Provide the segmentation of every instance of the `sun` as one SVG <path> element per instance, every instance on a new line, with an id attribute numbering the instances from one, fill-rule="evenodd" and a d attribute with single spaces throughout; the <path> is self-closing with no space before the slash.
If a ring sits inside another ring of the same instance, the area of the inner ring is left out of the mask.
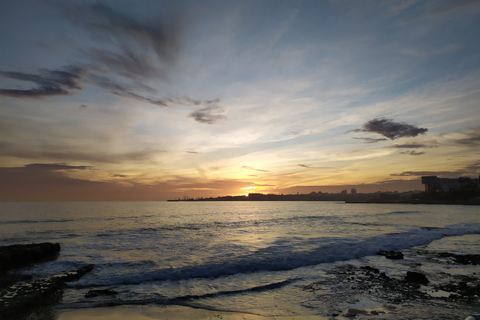
<path id="1" fill-rule="evenodd" d="M 251 186 L 242 188 L 240 189 L 247 191 L 252 191 L 258 188 L 255 186 Z M 244 193 L 243 195 L 248 197 L 248 196 L 250 192 L 246 192 L 248 193 Z"/>

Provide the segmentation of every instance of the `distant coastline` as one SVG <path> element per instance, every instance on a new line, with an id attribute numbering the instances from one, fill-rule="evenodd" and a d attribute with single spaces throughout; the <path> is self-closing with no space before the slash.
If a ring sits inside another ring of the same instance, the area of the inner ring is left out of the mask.
<path id="1" fill-rule="evenodd" d="M 182 199 L 167 200 L 171 202 L 188 201 L 344 201 L 347 203 L 391 203 L 414 204 L 451 204 L 474 205 L 480 205 L 480 179 L 476 179 L 461 177 L 457 179 L 453 179 L 439 178 L 435 176 L 426 176 L 422 178 L 422 182 L 425 186 L 425 191 L 413 190 L 415 191 L 401 192 L 396 191 L 390 192 L 357 193 L 356 189 L 351 189 L 350 194 L 346 189 L 339 193 L 333 193 L 313 192 L 306 194 L 273 194 L 251 193 L 247 195 L 227 196 L 190 198 L 186 196 Z"/>
<path id="2" fill-rule="evenodd" d="M 167 200 L 170 202 L 209 201 L 343 201 L 346 203 L 387 203 L 410 204 L 450 204 L 473 205 L 480 205 L 480 198 L 471 198 L 465 199 L 459 198 L 437 199 L 429 197 L 424 192 L 418 191 L 410 191 L 408 192 L 387 192 L 365 193 L 350 194 L 334 193 L 318 193 L 314 192 L 307 194 L 271 194 L 251 193 L 247 195 L 210 197 L 206 198 L 201 197 L 197 198 L 188 198 Z"/>

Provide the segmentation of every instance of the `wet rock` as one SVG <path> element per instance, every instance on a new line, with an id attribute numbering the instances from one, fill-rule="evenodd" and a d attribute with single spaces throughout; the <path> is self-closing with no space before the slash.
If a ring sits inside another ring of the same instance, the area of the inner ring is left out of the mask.
<path id="1" fill-rule="evenodd" d="M 404 259 L 404 256 L 402 252 L 398 251 L 395 251 L 391 250 L 393 251 L 379 251 L 378 250 L 377 255 L 381 255 L 386 257 L 384 258 L 395 260 Z"/>
<path id="2" fill-rule="evenodd" d="M 380 272 L 379 269 L 369 266 L 365 266 L 361 267 L 362 270 L 366 270 L 368 272 L 378 273 Z"/>
<path id="3" fill-rule="evenodd" d="M 55 276 L 61 278 L 63 282 L 68 282 L 75 281 L 79 279 L 84 275 L 89 272 L 93 270 L 94 266 L 95 265 L 86 265 L 77 270 Z"/>
<path id="4" fill-rule="evenodd" d="M 454 258 L 455 262 L 462 264 L 466 264 L 479 265 L 480 263 L 480 254 L 468 254 L 466 255 L 454 255 Z"/>
<path id="5" fill-rule="evenodd" d="M 17 245 L 3 246 L 0 247 L 0 275 L 11 269 L 19 268 L 27 266 L 31 264 L 54 259 L 60 251 L 60 245 L 57 243 L 40 243 L 38 244 Z"/>
<path id="6" fill-rule="evenodd" d="M 24 281 L 18 282 L 0 291 L 0 319 L 17 319 L 28 318 L 28 315 L 37 312 L 42 313 L 45 309 L 50 307 L 60 299 L 62 295 L 65 282 L 73 281 L 78 279 L 85 274 L 94 268 L 89 265 L 68 273 L 40 279 L 32 282 Z"/>
<path id="7" fill-rule="evenodd" d="M 480 295 L 480 281 L 473 279 L 466 279 L 466 281 L 461 281 L 457 284 L 455 283 L 441 284 L 436 286 L 435 289 L 451 292 L 450 298 L 455 299 L 473 300 L 477 300 Z"/>
<path id="8" fill-rule="evenodd" d="M 359 314 L 366 315 L 368 314 L 368 311 L 362 310 L 364 309 L 349 308 L 345 314 L 343 315 L 346 317 L 354 317 Z"/>
<path id="9" fill-rule="evenodd" d="M 436 255 L 437 257 L 446 258 L 452 257 L 454 261 L 455 262 L 461 264 L 465 264 L 479 265 L 480 263 L 480 254 L 467 254 L 465 255 L 455 254 L 447 252 L 441 252 Z"/>
<path id="10" fill-rule="evenodd" d="M 429 281 L 425 275 L 421 273 L 416 272 L 408 271 L 405 277 L 405 281 L 411 283 L 425 284 L 429 283 Z"/>
<path id="11" fill-rule="evenodd" d="M 106 289 L 102 289 L 104 290 L 90 290 L 86 295 L 85 293 L 85 298 L 98 297 L 96 296 L 105 295 L 114 295 L 118 294 L 118 292 L 114 290 Z"/>

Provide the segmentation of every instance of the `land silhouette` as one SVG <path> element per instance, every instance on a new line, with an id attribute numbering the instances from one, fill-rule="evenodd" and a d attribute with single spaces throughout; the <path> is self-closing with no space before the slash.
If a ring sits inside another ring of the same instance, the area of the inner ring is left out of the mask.
<path id="1" fill-rule="evenodd" d="M 336 193 L 313 192 L 306 194 L 274 194 L 252 193 L 245 195 L 191 198 L 186 196 L 182 199 L 179 198 L 167 201 L 271 201 L 344 201 L 348 203 L 396 203 L 441 204 L 463 204 L 480 205 L 480 178 L 476 179 L 465 177 L 461 177 L 457 179 L 439 178 L 435 176 L 424 176 L 421 181 L 425 186 L 425 191 L 416 190 L 404 192 L 393 191 L 368 193 L 357 193 L 356 189 L 351 189 L 350 193 L 346 190 Z"/>

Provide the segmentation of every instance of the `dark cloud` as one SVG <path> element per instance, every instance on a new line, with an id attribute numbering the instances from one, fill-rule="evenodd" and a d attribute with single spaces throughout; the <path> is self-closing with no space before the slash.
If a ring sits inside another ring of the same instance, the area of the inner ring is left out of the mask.
<path id="1" fill-rule="evenodd" d="M 465 169 L 467 172 L 476 173 L 478 174 L 480 171 L 480 160 L 479 162 L 473 163 L 465 167 Z"/>
<path id="2" fill-rule="evenodd" d="M 430 145 L 419 143 L 407 143 L 403 144 L 395 144 L 391 146 L 390 147 L 390 148 L 405 149 L 425 148 L 434 148 L 438 147 L 434 145 Z"/>
<path id="3" fill-rule="evenodd" d="M 416 176 L 414 177 L 429 176 L 436 176 L 449 177 L 453 178 L 461 176 L 461 172 L 457 171 L 408 171 L 404 171 L 404 172 L 397 174 L 389 174 L 392 176 L 401 177 Z"/>
<path id="4" fill-rule="evenodd" d="M 219 102 L 219 98 L 210 100 L 192 99 L 187 96 L 179 98 L 159 97 L 156 90 L 147 85 L 145 81 L 167 80 L 178 59 L 184 31 L 185 21 L 182 13 L 169 11 L 162 14 L 147 14 L 143 16 L 98 3 L 82 4 L 72 4 L 54 0 L 49 2 L 56 7 L 61 16 L 83 31 L 89 38 L 91 44 L 85 48 L 75 44 L 75 39 L 62 39 L 69 48 L 76 48 L 83 57 L 88 59 L 88 68 L 72 65 L 56 70 L 43 69 L 38 72 L 18 72 L 0 71 L 0 76 L 33 83 L 34 87 L 29 89 L 1 88 L 0 95 L 18 98 L 26 97 L 37 98 L 43 97 L 73 95 L 76 90 L 82 90 L 83 84 L 92 84 L 100 87 L 117 96 L 136 100 L 163 107 L 174 104 L 181 105 L 214 105 Z M 197 111 L 191 115 L 199 122 L 212 124 L 225 118 L 220 107 L 211 107 Z"/>
<path id="5" fill-rule="evenodd" d="M 426 153 L 424 152 L 411 151 L 407 151 L 405 152 L 399 152 L 402 154 L 406 154 L 414 156 L 422 155 Z"/>
<path id="6" fill-rule="evenodd" d="M 367 143 L 376 143 L 381 141 L 385 141 L 388 139 L 384 138 L 379 138 L 377 139 L 365 137 L 355 137 L 352 139 L 364 140 L 366 144 Z"/>
<path id="7" fill-rule="evenodd" d="M 216 106 L 210 106 L 194 111 L 188 116 L 196 120 L 197 122 L 209 124 L 214 124 L 227 118 L 223 113 L 225 112 L 223 108 Z"/>
<path id="8" fill-rule="evenodd" d="M 114 174 L 113 177 L 123 178 L 127 178 L 129 176 L 125 175 L 119 174 Z"/>
<path id="9" fill-rule="evenodd" d="M 376 118 L 366 122 L 361 129 L 352 130 L 352 132 L 371 132 L 380 134 L 392 140 L 399 138 L 406 137 L 415 137 L 420 134 L 423 134 L 429 130 L 425 128 L 420 128 L 412 125 L 401 122 L 402 123 L 395 122 L 390 119 L 382 118 Z"/>
<path id="10" fill-rule="evenodd" d="M 31 73 L 0 71 L 0 75 L 7 78 L 33 83 L 35 84 L 35 87 L 30 89 L 0 89 L 0 95 L 13 97 L 17 98 L 21 97 L 34 98 L 38 98 L 50 96 L 59 96 L 72 95 L 75 90 L 81 90 L 82 88 L 81 82 L 83 78 L 89 71 L 81 66 L 71 65 L 57 70 L 40 69 L 38 73 Z"/>
<path id="11" fill-rule="evenodd" d="M 330 169 L 333 167 L 317 167 L 304 164 L 298 163 L 297 166 L 310 169 Z"/>
<path id="12" fill-rule="evenodd" d="M 464 146 L 473 147 L 479 147 L 480 145 L 480 128 L 476 128 L 468 132 L 463 133 L 465 137 L 463 138 L 455 139 L 452 141 L 456 144 Z"/>
<path id="13" fill-rule="evenodd" d="M 25 168 L 31 169 L 44 170 L 52 171 L 63 170 L 67 170 L 71 171 L 78 170 L 83 170 L 92 169 L 92 167 L 90 166 L 74 166 L 68 165 L 64 163 L 50 163 L 46 164 L 40 163 L 35 163 L 33 164 L 29 164 L 25 165 Z"/>
<path id="14" fill-rule="evenodd" d="M 166 152 L 163 150 L 147 149 L 122 153 L 96 152 L 85 152 L 61 148 L 52 148 L 40 146 L 38 149 L 34 147 L 26 148 L 16 144 L 10 143 L 0 143 L 0 149 L 3 156 L 8 156 L 23 159 L 37 159 L 37 161 L 52 161 L 56 163 L 71 162 L 107 163 L 119 163 L 133 161 L 145 161 L 152 162 L 151 157 L 159 153 Z"/>
<path id="15" fill-rule="evenodd" d="M 128 49 L 123 49 L 121 53 L 111 52 L 93 48 L 84 51 L 84 54 L 88 56 L 95 61 L 95 64 L 100 65 L 104 67 L 107 66 L 109 70 L 114 70 L 115 73 L 128 78 L 154 78 L 152 77 L 162 78 L 166 77 L 166 73 L 158 68 L 155 61 L 148 55 L 143 53 L 136 53 Z"/>
<path id="16" fill-rule="evenodd" d="M 107 77 L 94 74 L 91 74 L 88 78 L 89 82 L 108 90 L 112 94 L 119 96 L 133 99 L 164 107 L 168 106 L 167 102 L 162 99 L 155 99 L 146 97 L 133 92 L 139 89 L 143 89 L 144 91 L 148 91 L 153 92 L 154 90 L 147 86 L 141 84 L 133 85 L 123 85 Z"/>
<path id="17" fill-rule="evenodd" d="M 251 166 L 242 166 L 242 168 L 256 171 L 263 172 L 269 172 L 268 170 L 260 169 L 255 168 Z"/>
<path id="18" fill-rule="evenodd" d="M 184 21 L 178 13 L 170 12 L 152 17 L 136 17 L 130 13 L 125 13 L 104 4 L 97 3 L 84 5 L 75 5 L 56 2 L 64 18 L 87 31 L 90 37 L 101 44 L 101 48 L 87 48 L 82 51 L 104 66 L 120 74 L 130 76 L 158 76 L 162 74 L 176 62 L 181 43 L 184 26 Z M 147 56 L 153 54 L 156 58 L 156 62 Z"/>

